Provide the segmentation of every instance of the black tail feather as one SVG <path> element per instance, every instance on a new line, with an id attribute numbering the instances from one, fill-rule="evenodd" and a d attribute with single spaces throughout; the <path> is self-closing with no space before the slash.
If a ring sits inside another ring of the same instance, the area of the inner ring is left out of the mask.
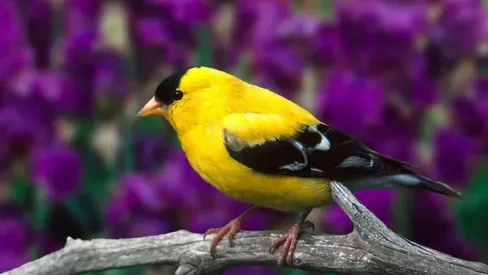
<path id="1" fill-rule="evenodd" d="M 419 188 L 428 190 L 448 196 L 452 197 L 461 198 L 462 196 L 461 192 L 456 191 L 448 185 L 442 182 L 438 181 L 434 181 L 428 178 L 421 176 L 417 175 L 417 176 L 420 180 L 420 182 L 418 186 Z"/>
<path id="2" fill-rule="evenodd" d="M 402 161 L 387 157 L 376 152 L 372 153 L 379 158 L 384 163 L 386 170 L 384 175 L 379 175 L 375 177 L 379 184 L 387 186 L 402 186 L 410 188 L 418 188 L 442 194 L 451 197 L 461 198 L 462 194 L 443 182 L 432 180 L 424 176 L 420 175 L 420 170 L 419 168 Z"/>
<path id="3" fill-rule="evenodd" d="M 461 194 L 446 184 L 438 181 L 434 181 L 427 178 L 411 172 L 406 172 L 404 173 L 387 173 L 379 174 L 355 180 L 348 182 L 350 188 L 356 190 L 366 188 L 388 188 L 403 187 L 413 189 L 423 189 L 438 193 L 451 197 L 461 198 Z"/>

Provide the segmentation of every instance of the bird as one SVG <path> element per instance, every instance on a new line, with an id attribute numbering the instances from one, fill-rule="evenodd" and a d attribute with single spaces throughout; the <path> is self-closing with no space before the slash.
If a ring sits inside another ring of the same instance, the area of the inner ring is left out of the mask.
<path id="1" fill-rule="evenodd" d="M 224 71 L 204 66 L 193 66 L 175 71 L 159 83 L 152 97 L 141 109 L 135 117 L 163 116 L 175 131 L 184 152 L 191 166 L 203 180 L 233 199 L 253 205 L 223 227 L 208 229 L 204 235 L 216 234 L 210 245 L 210 256 L 216 258 L 216 246 L 227 236 L 230 246 L 234 246 L 233 240 L 241 228 L 241 224 L 248 215 L 260 208 L 268 208 L 285 212 L 301 212 L 299 219 L 286 233 L 272 242 L 269 250 L 271 254 L 282 245 L 278 260 L 278 266 L 291 265 L 298 240 L 298 234 L 305 229 L 315 229 L 314 224 L 306 219 L 313 208 L 327 205 L 332 202 L 331 181 L 341 182 L 353 191 L 365 188 L 386 188 L 401 187 L 427 190 L 460 199 L 462 194 L 443 182 L 433 180 L 421 174 L 416 166 L 381 154 L 371 149 L 361 141 L 333 126 L 322 122 L 304 108 L 280 95 L 260 86 L 254 85 Z"/>

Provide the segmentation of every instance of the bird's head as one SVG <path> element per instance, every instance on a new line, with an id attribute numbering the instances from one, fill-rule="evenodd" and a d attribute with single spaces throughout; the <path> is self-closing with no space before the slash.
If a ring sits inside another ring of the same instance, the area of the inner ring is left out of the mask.
<path id="1" fill-rule="evenodd" d="M 176 131 L 180 134 L 196 125 L 207 125 L 217 118 L 221 117 L 230 111 L 228 99 L 232 96 L 238 95 L 239 85 L 243 85 L 243 82 L 233 76 L 218 70 L 206 67 L 191 67 L 191 68 L 176 72 L 169 76 L 160 83 L 156 89 L 154 95 L 144 106 L 137 115 L 137 117 L 158 116 L 162 116 L 166 118 Z"/>

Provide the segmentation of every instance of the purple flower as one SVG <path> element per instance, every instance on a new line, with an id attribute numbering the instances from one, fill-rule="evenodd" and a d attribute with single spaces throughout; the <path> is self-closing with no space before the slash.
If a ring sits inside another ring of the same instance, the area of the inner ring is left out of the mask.
<path id="1" fill-rule="evenodd" d="M 337 65 L 336 62 L 344 62 L 343 58 L 341 57 L 342 53 L 341 38 L 339 30 L 336 24 L 325 22 L 318 27 L 316 36 L 313 42 L 311 53 L 310 61 L 316 64 L 321 65 Z"/>
<path id="2" fill-rule="evenodd" d="M 130 237 L 159 234 L 165 232 L 169 229 L 171 224 L 165 216 L 163 211 L 168 207 L 172 209 L 168 199 L 160 196 L 155 190 L 155 186 L 146 176 L 139 174 L 128 174 L 121 179 L 112 198 L 107 207 L 105 214 L 106 226 L 111 236 L 118 237 Z"/>
<path id="3" fill-rule="evenodd" d="M 338 25 L 341 38 L 341 44 L 343 48 L 343 55 L 351 66 L 360 71 L 373 73 L 378 72 L 391 74 L 393 72 L 401 70 L 415 52 L 415 42 L 425 29 L 427 22 L 427 10 L 425 5 L 408 5 L 382 1 L 371 1 L 366 5 L 358 3 L 360 1 L 337 1 Z"/>
<path id="4" fill-rule="evenodd" d="M 114 196 L 114 202 L 120 201 L 125 205 L 127 209 L 133 209 L 144 208 L 148 210 L 162 210 L 167 204 L 166 200 L 161 200 L 159 195 L 155 191 L 155 185 L 151 184 L 150 179 L 143 175 L 139 174 L 126 174 L 120 181 L 116 192 Z M 119 219 L 123 216 L 114 212 L 109 211 L 109 218 L 114 220 Z M 113 214 L 117 214 L 118 215 L 110 216 Z M 113 204 L 117 206 L 117 203 Z"/>
<path id="5" fill-rule="evenodd" d="M 415 147 L 415 141 L 417 134 L 418 120 L 413 115 L 407 116 L 397 107 L 389 104 L 383 111 L 380 123 L 372 127 L 364 134 L 363 139 L 364 143 L 373 149 L 385 155 L 405 161 L 416 161 L 417 157 Z"/>
<path id="6" fill-rule="evenodd" d="M 486 107 L 488 103 L 488 78 L 486 77 L 479 77 L 475 82 L 475 89 L 474 98 L 475 106 L 484 121 L 483 126 L 487 131 L 488 129 L 488 108 L 486 108 Z"/>
<path id="7" fill-rule="evenodd" d="M 228 211 L 226 211 L 226 207 L 222 206 L 217 208 L 203 208 L 194 213 L 191 217 L 187 219 L 186 229 L 192 232 L 199 233 L 205 233 L 208 229 L 221 227 L 227 225 L 232 219 L 237 218 L 230 215 Z"/>
<path id="8" fill-rule="evenodd" d="M 30 257 L 27 248 L 33 242 L 31 229 L 22 218 L 21 212 L 17 208 L 10 205 L 0 205 L 0 224 L 3 224 L 0 228 L 0 272 L 5 272 L 21 265 L 29 261 Z"/>
<path id="9" fill-rule="evenodd" d="M 427 62 L 421 55 L 418 55 L 412 58 L 410 65 L 403 73 L 392 79 L 390 79 L 389 86 L 392 91 L 397 91 L 403 101 L 406 105 L 416 109 L 419 114 L 421 113 L 433 105 L 441 97 L 441 91 L 439 83 L 433 80 L 430 76 L 428 70 L 429 70 Z"/>
<path id="10" fill-rule="evenodd" d="M 211 18 L 213 11 L 213 5 L 207 1 L 197 0 L 185 0 L 181 1 L 167 0 L 150 0 L 146 1 L 130 1 L 130 16 L 134 23 L 135 48 L 141 53 L 139 58 L 141 62 L 138 66 L 138 70 L 142 71 L 141 76 L 142 79 L 153 74 L 155 70 L 163 64 L 167 64 L 174 67 L 187 67 L 189 60 L 189 50 L 195 47 L 198 41 L 197 32 L 200 26 L 206 25 Z"/>
<path id="11" fill-rule="evenodd" d="M 17 99 L 32 100 L 34 99 L 42 101 L 44 108 L 49 109 L 47 108 L 57 109 L 56 107 L 63 103 L 61 102 L 62 96 L 62 83 L 60 75 L 53 70 L 27 70 L 20 74 L 18 79 L 9 86 L 10 90 L 10 98 Z"/>
<path id="12" fill-rule="evenodd" d="M 266 34 L 260 32 L 263 30 L 257 27 L 268 29 L 269 25 L 262 23 L 263 26 L 256 26 L 255 34 L 256 40 L 253 46 L 253 66 L 255 71 L 259 73 L 258 77 L 269 80 L 271 87 L 277 87 L 279 91 L 287 90 L 284 95 L 290 97 L 290 92 L 296 92 L 300 87 L 302 73 L 306 64 L 310 50 L 313 46 L 313 41 L 318 33 L 320 22 L 317 18 L 302 16 L 287 16 L 288 12 L 284 10 L 281 15 L 283 18 L 276 16 L 276 28 Z M 275 5 L 277 10 L 281 10 L 282 5 Z"/>
<path id="13" fill-rule="evenodd" d="M 40 125 L 38 125 L 36 119 L 30 116 L 25 116 L 28 110 L 14 105 L 7 105 L 0 108 L 0 131 L 2 131 L 0 151 L 4 157 L 10 157 L 24 155 L 33 146 L 39 143 L 42 143 L 48 139 L 49 133 Z"/>
<path id="14" fill-rule="evenodd" d="M 51 61 L 51 48 L 53 44 L 53 40 L 54 30 L 53 26 L 54 22 L 54 9 L 50 0 L 30 0 L 26 6 L 26 13 L 25 18 L 26 30 L 28 35 L 28 39 L 32 46 L 35 52 L 36 63 L 37 67 L 45 68 L 48 67 Z"/>
<path id="15" fill-rule="evenodd" d="M 61 101 L 64 103 L 60 106 L 64 114 L 73 115 L 88 115 L 93 113 L 95 99 L 94 88 L 94 77 L 96 70 L 97 55 L 95 55 L 97 43 L 99 43 L 99 35 L 94 31 L 87 31 L 70 34 L 64 38 L 62 49 L 62 73 L 63 71 Z"/>
<path id="16" fill-rule="evenodd" d="M 93 93 L 90 84 L 92 82 L 92 78 L 82 76 L 78 77 L 69 75 L 70 76 L 62 76 L 62 92 L 60 101 L 62 104 L 58 105 L 61 114 L 69 116 L 81 117 L 82 116 L 88 117 L 93 113 L 94 107 Z"/>
<path id="17" fill-rule="evenodd" d="M 471 89 L 464 94 L 456 97 L 449 103 L 452 111 L 452 127 L 458 130 L 460 135 L 464 135 L 468 139 L 472 139 L 471 143 L 476 142 L 480 143 L 478 150 L 485 152 L 488 150 L 488 111 L 486 107 L 488 103 L 488 79 L 484 77 L 476 79 Z"/>
<path id="18" fill-rule="evenodd" d="M 46 143 L 53 138 L 54 134 L 55 111 L 51 103 L 47 101 L 45 97 L 35 92 L 21 96 L 10 92 L 5 100 L 4 104 L 0 109 L 0 130 L 2 134 L 0 137 L 0 154 L 9 157 L 15 157 L 22 156 L 27 153 L 32 148 Z"/>
<path id="19" fill-rule="evenodd" d="M 74 35 L 80 33 L 97 29 L 98 19 L 100 15 L 102 2 L 95 0 L 68 0 L 64 6 L 64 17 L 65 25 L 64 23 L 65 32 Z"/>
<path id="20" fill-rule="evenodd" d="M 479 0 L 451 0 L 447 1 L 443 1 L 441 5 L 441 16 L 435 27 L 431 32 L 430 36 L 434 44 L 438 45 L 446 58 L 451 59 L 456 59 L 466 55 L 470 55 L 474 53 L 481 42 L 487 38 L 487 31 L 486 12 L 484 6 L 483 1 Z"/>
<path id="21" fill-rule="evenodd" d="M 197 45 L 197 31 L 199 24 L 205 23 L 209 19 L 211 11 L 209 6 L 202 1 L 197 0 L 173 1 L 152 0 L 144 3 L 133 1 L 131 3 L 130 16 L 134 23 L 133 34 L 135 41 L 134 46 L 139 54 L 138 58 L 140 62 L 137 64 L 138 78 L 145 79 L 152 76 L 164 63 L 172 67 L 181 68 L 189 65 L 190 54 L 189 50 Z M 202 9 L 198 10 L 192 9 L 184 9 L 189 4 L 202 5 Z"/>
<path id="22" fill-rule="evenodd" d="M 205 233 L 208 229 L 221 227 L 227 225 L 232 220 L 238 217 L 247 209 L 251 206 L 233 200 L 229 198 L 222 197 L 218 202 L 218 203 L 202 205 L 200 209 L 190 213 L 186 220 L 185 228 L 193 232 L 200 233 Z M 271 213 L 265 209 L 261 209 L 252 213 L 247 217 L 246 217 L 241 225 L 242 230 L 266 230 L 271 223 L 269 220 L 272 218 L 273 213 Z"/>
<path id="23" fill-rule="evenodd" d="M 257 48 L 253 57 L 253 70 L 257 75 L 257 84 L 277 92 L 286 97 L 291 98 L 299 89 L 302 78 L 302 73 L 304 69 L 305 63 L 299 52 L 289 45 L 280 45 L 280 43 L 275 42 L 271 42 L 264 45 L 260 45 L 258 50 Z"/>
<path id="24" fill-rule="evenodd" d="M 411 94 L 410 98 L 412 104 L 416 107 L 420 109 L 424 109 L 429 107 L 439 99 L 441 94 L 439 84 L 429 79 L 426 74 L 425 70 L 418 70 L 413 73 L 412 77 L 411 90 L 410 88 Z"/>
<path id="25" fill-rule="evenodd" d="M 252 51 L 252 69 L 257 79 L 257 83 L 282 94 L 287 97 L 291 97 L 299 88 L 301 77 L 305 64 L 305 57 L 302 53 L 302 46 L 309 46 L 311 38 L 318 28 L 318 20 L 307 17 L 292 17 L 290 6 L 281 1 L 264 0 L 257 3 L 244 1 L 238 1 L 235 8 L 236 16 L 231 47 L 239 50 Z"/>
<path id="26" fill-rule="evenodd" d="M 63 71 L 64 71 L 70 74 L 83 75 L 90 73 L 91 66 L 96 60 L 96 56 L 94 55 L 100 42 L 100 34 L 94 29 L 89 29 L 89 30 L 82 32 L 69 33 L 62 41 L 62 61 Z"/>
<path id="27" fill-rule="evenodd" d="M 276 212 L 272 210 L 268 209 L 259 209 L 248 216 L 243 222 L 241 228 L 244 230 L 256 231 L 261 230 L 267 230 L 271 229 L 270 226 L 274 227 L 276 223 L 276 219 L 283 220 L 279 219 L 281 215 L 286 216 L 286 213 Z M 240 215 L 250 206 L 239 203 L 238 204 L 234 202 L 235 205 L 233 215 Z M 237 210 L 241 213 L 237 214 Z M 231 219 L 233 219 L 238 216 L 236 216 Z"/>
<path id="28" fill-rule="evenodd" d="M 181 219 L 182 227 L 192 231 L 201 233 L 212 227 L 220 227 L 225 225 L 233 219 L 242 214 L 250 205 L 245 204 L 234 200 L 202 180 L 200 176 L 194 171 L 188 162 L 183 152 L 176 151 L 167 157 L 167 159 L 160 174 L 156 176 L 156 183 L 161 197 L 166 198 L 173 209 L 177 209 L 183 218 Z M 253 229 L 258 228 L 262 229 L 266 223 L 265 221 L 271 217 L 269 213 L 258 211 L 250 215 L 243 224 L 243 228 L 248 228 Z"/>
<path id="29" fill-rule="evenodd" d="M 140 69 L 145 73 L 140 75 L 143 78 L 153 74 L 155 70 L 164 63 L 176 67 L 180 67 L 187 66 L 189 61 L 189 54 L 186 50 L 187 47 L 180 45 L 180 42 L 185 44 L 185 41 L 180 41 L 175 38 L 172 28 L 174 27 L 171 22 L 168 22 L 168 19 L 163 19 L 159 16 L 134 16 L 134 36 L 136 43 L 135 47 L 140 51 L 141 62 L 144 66 Z M 191 44 L 194 44 L 196 38 L 192 37 L 190 39 Z"/>
<path id="30" fill-rule="evenodd" d="M 172 231 L 178 228 L 183 228 L 196 232 L 204 232 L 209 228 L 223 226 L 243 212 L 250 206 L 232 200 L 206 183 L 192 170 L 183 153 L 178 151 L 169 156 L 164 164 L 162 172 L 151 179 L 139 174 L 126 175 L 121 181 L 107 209 L 105 216 L 108 230 L 111 236 L 121 237 L 151 235 Z M 249 217 L 249 223 L 254 224 L 252 228 L 263 228 L 264 221 L 270 218 L 267 214 L 258 212 Z"/>
<path id="31" fill-rule="evenodd" d="M 480 127 L 480 125 L 485 125 L 483 124 L 488 123 L 488 119 L 484 120 L 482 112 L 478 107 L 480 105 L 477 101 L 473 100 L 463 97 L 457 97 L 452 100 L 451 104 L 451 108 L 453 120 L 453 127 L 454 127 L 468 136 L 475 138 L 484 138 L 487 132 L 488 127 Z"/>
<path id="32" fill-rule="evenodd" d="M 429 192 L 423 192 L 416 195 L 413 204 L 413 218 L 411 222 L 412 226 L 412 240 L 430 248 L 438 250 L 458 258 L 469 260 L 475 260 L 479 257 L 473 245 L 469 244 L 466 240 L 459 235 L 455 225 L 453 215 L 449 210 L 449 206 L 445 197 Z"/>
<path id="33" fill-rule="evenodd" d="M 15 81 L 12 81 L 9 88 L 5 90 L 3 106 L 0 107 L 0 128 L 4 134 L 0 138 L 0 153 L 7 163 L 14 158 L 23 157 L 30 152 L 31 148 L 48 143 L 55 135 L 55 125 L 60 95 L 60 84 L 59 79 L 55 73 L 51 71 L 41 71 L 29 70 L 20 75 Z"/>
<path id="34" fill-rule="evenodd" d="M 94 64 L 94 70 L 93 87 L 96 97 L 99 109 L 110 103 L 114 104 L 114 102 L 120 105 L 129 93 L 130 85 L 126 61 L 120 54 L 114 51 L 105 50 L 95 53 L 96 61 Z"/>
<path id="35" fill-rule="evenodd" d="M 335 70 L 330 73 L 325 83 L 318 96 L 316 110 L 319 117 L 333 126 L 356 136 L 361 137 L 365 135 L 365 131 L 372 125 L 377 125 L 381 120 L 386 99 L 386 95 L 381 85 L 373 79 L 363 76 L 358 75 L 351 71 L 345 70 Z"/>
<path id="36" fill-rule="evenodd" d="M 60 97 L 60 109 L 63 114 L 74 115 L 92 115 L 95 111 L 106 113 L 118 108 L 129 93 L 130 85 L 128 72 L 125 59 L 118 53 L 114 51 L 96 47 L 100 42 L 100 36 L 94 31 L 87 31 L 73 34 L 65 38 L 63 45 L 63 55 L 64 59 L 62 63 L 63 70 L 61 75 L 62 91 Z"/>
<path id="37" fill-rule="evenodd" d="M 167 153 L 167 147 L 163 139 L 159 136 L 138 134 L 133 137 L 133 144 L 134 164 L 136 170 L 145 171 L 151 171 L 158 168 L 162 166 Z"/>
<path id="38" fill-rule="evenodd" d="M 143 212 L 141 213 L 134 214 L 133 218 L 130 224 L 126 225 L 128 232 L 127 237 L 140 237 L 156 235 L 173 231 L 174 227 L 168 218 L 163 215 L 158 215 L 150 213 Z"/>
<path id="39" fill-rule="evenodd" d="M 450 108 L 453 113 L 453 126 L 472 138 L 477 138 L 482 140 L 486 140 L 485 136 L 488 132 L 488 111 L 486 107 L 488 103 L 488 77 L 480 76 L 474 80 L 471 88 L 462 95 L 457 95 L 451 102 Z"/>
<path id="40" fill-rule="evenodd" d="M 2 24 L 1 24 L 4 35 L 2 35 L 1 40 L 3 42 L 7 41 L 20 43 L 25 42 L 25 40 L 21 18 L 19 13 L 19 9 L 15 3 L 15 1 L 8 0 L 6 1 L 2 1 L 0 5 L 0 11 L 2 15 L 1 20 Z"/>
<path id="41" fill-rule="evenodd" d="M 135 24 L 136 38 L 138 42 L 144 45 L 153 46 L 169 45 L 173 43 L 171 40 L 171 30 L 168 29 L 172 26 L 167 24 L 159 18 L 155 17 L 140 17 L 135 19 Z"/>
<path id="42" fill-rule="evenodd" d="M 192 28 L 196 27 L 200 24 L 205 23 L 210 17 L 212 13 L 212 7 L 207 1 L 201 0 L 148 0 L 147 2 L 152 4 L 163 8 L 168 10 L 170 15 L 174 21 Z"/>
<path id="43" fill-rule="evenodd" d="M 435 141 L 435 146 L 434 161 L 438 179 L 446 182 L 460 184 L 467 182 L 474 169 L 475 162 L 480 150 L 480 143 L 476 140 L 465 135 L 459 131 L 448 129 L 443 129 L 436 134 Z"/>
<path id="44" fill-rule="evenodd" d="M 300 76 L 304 66 L 304 62 L 301 58 L 300 54 L 293 47 L 287 46 L 275 41 L 270 42 L 265 44 L 259 45 L 259 51 L 256 51 L 253 57 L 255 66 L 263 73 L 269 73 L 275 80 L 286 79 L 293 79 Z"/>
<path id="45" fill-rule="evenodd" d="M 244 0 L 236 0 L 234 6 L 234 21 L 230 47 L 234 48 L 238 51 L 245 49 L 251 45 L 253 30 L 252 26 L 254 27 L 256 20 L 256 15 L 254 9 L 257 5 L 250 5 L 248 1 Z"/>
<path id="46" fill-rule="evenodd" d="M 316 17 L 311 16 L 299 15 L 289 17 L 280 24 L 277 29 L 277 39 L 284 42 L 291 43 L 299 50 L 306 51 L 310 51 L 310 49 L 318 35 L 321 28 L 325 24 Z"/>
<path id="47" fill-rule="evenodd" d="M 384 190 L 360 190 L 355 193 L 355 195 L 360 202 L 380 219 L 385 224 L 390 227 L 393 225 L 394 217 L 393 205 L 397 195 L 396 190 L 390 190 L 386 189 Z M 352 231 L 353 227 L 349 217 L 344 212 L 337 204 L 330 205 L 332 206 L 327 207 L 324 213 L 324 222 L 326 227 L 334 232 L 341 233 L 348 233 Z"/>
<path id="48" fill-rule="evenodd" d="M 0 80 L 3 85 L 15 80 L 19 73 L 23 71 L 24 69 L 32 67 L 34 61 L 32 51 L 27 43 L 19 11 L 14 1 L 8 0 L 0 2 L 0 30 L 2 34 L 0 41 L 0 55 L 2 56 L 2 60 L 0 68 Z"/>
<path id="49" fill-rule="evenodd" d="M 34 153 L 31 160 L 31 174 L 36 184 L 45 191 L 48 199 L 56 201 L 62 201 L 66 199 L 76 191 L 80 184 L 82 175 L 80 159 L 77 153 L 73 149 L 61 144 L 51 144 L 53 145 L 37 149 Z"/>
<path id="50" fill-rule="evenodd" d="M 167 198 L 174 207 L 188 210 L 190 212 L 199 210 L 207 203 L 211 204 L 215 202 L 217 198 L 215 196 L 221 194 L 210 185 L 202 180 L 200 176 L 192 169 L 184 153 L 178 150 L 169 154 L 160 173 L 155 177 L 156 185 L 162 197 Z M 207 194 L 204 196 L 200 195 L 202 194 Z"/>
<path id="51" fill-rule="evenodd" d="M 244 0 L 237 0 L 235 6 L 236 16 L 233 34 L 233 46 L 243 49 L 254 44 L 259 45 L 266 41 L 273 40 L 278 37 L 277 27 L 291 16 L 291 11 L 290 6 L 280 0 L 267 0 L 256 2 L 251 2 Z"/>

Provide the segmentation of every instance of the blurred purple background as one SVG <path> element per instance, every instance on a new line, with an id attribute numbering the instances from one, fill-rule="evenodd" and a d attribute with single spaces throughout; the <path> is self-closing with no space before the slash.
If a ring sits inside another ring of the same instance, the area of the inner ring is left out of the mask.
<path id="1" fill-rule="evenodd" d="M 150 97 L 159 81 L 178 68 L 194 65 L 212 66 L 279 93 L 304 106 L 326 122 L 359 138 L 377 151 L 421 166 L 427 175 L 445 181 L 464 193 L 463 200 L 453 200 L 436 194 L 398 190 L 371 190 L 358 192 L 357 197 L 393 230 L 419 243 L 463 259 L 488 262 L 488 141 L 488 11 L 482 0 L 379 0 L 359 1 L 304 0 L 218 1 L 190 0 L 1 0 L 0 5 L 0 189 L 0 273 L 60 248 L 68 236 L 86 239 L 100 237 L 118 238 L 151 235 L 182 229 L 203 233 L 207 228 L 223 226 L 249 206 L 232 200 L 201 180 L 190 167 L 169 125 L 161 117 L 135 121 L 135 113 Z M 353 228 L 345 214 L 334 204 L 313 211 L 310 218 L 322 232 L 348 233 Z M 253 213 L 242 226 L 245 230 L 286 229 L 297 217 L 270 210 Z M 295 270 L 278 271 L 273 267 L 238 267 L 223 274 L 306 274 Z M 109 274 L 147 274 L 149 267 L 113 271 Z"/>

